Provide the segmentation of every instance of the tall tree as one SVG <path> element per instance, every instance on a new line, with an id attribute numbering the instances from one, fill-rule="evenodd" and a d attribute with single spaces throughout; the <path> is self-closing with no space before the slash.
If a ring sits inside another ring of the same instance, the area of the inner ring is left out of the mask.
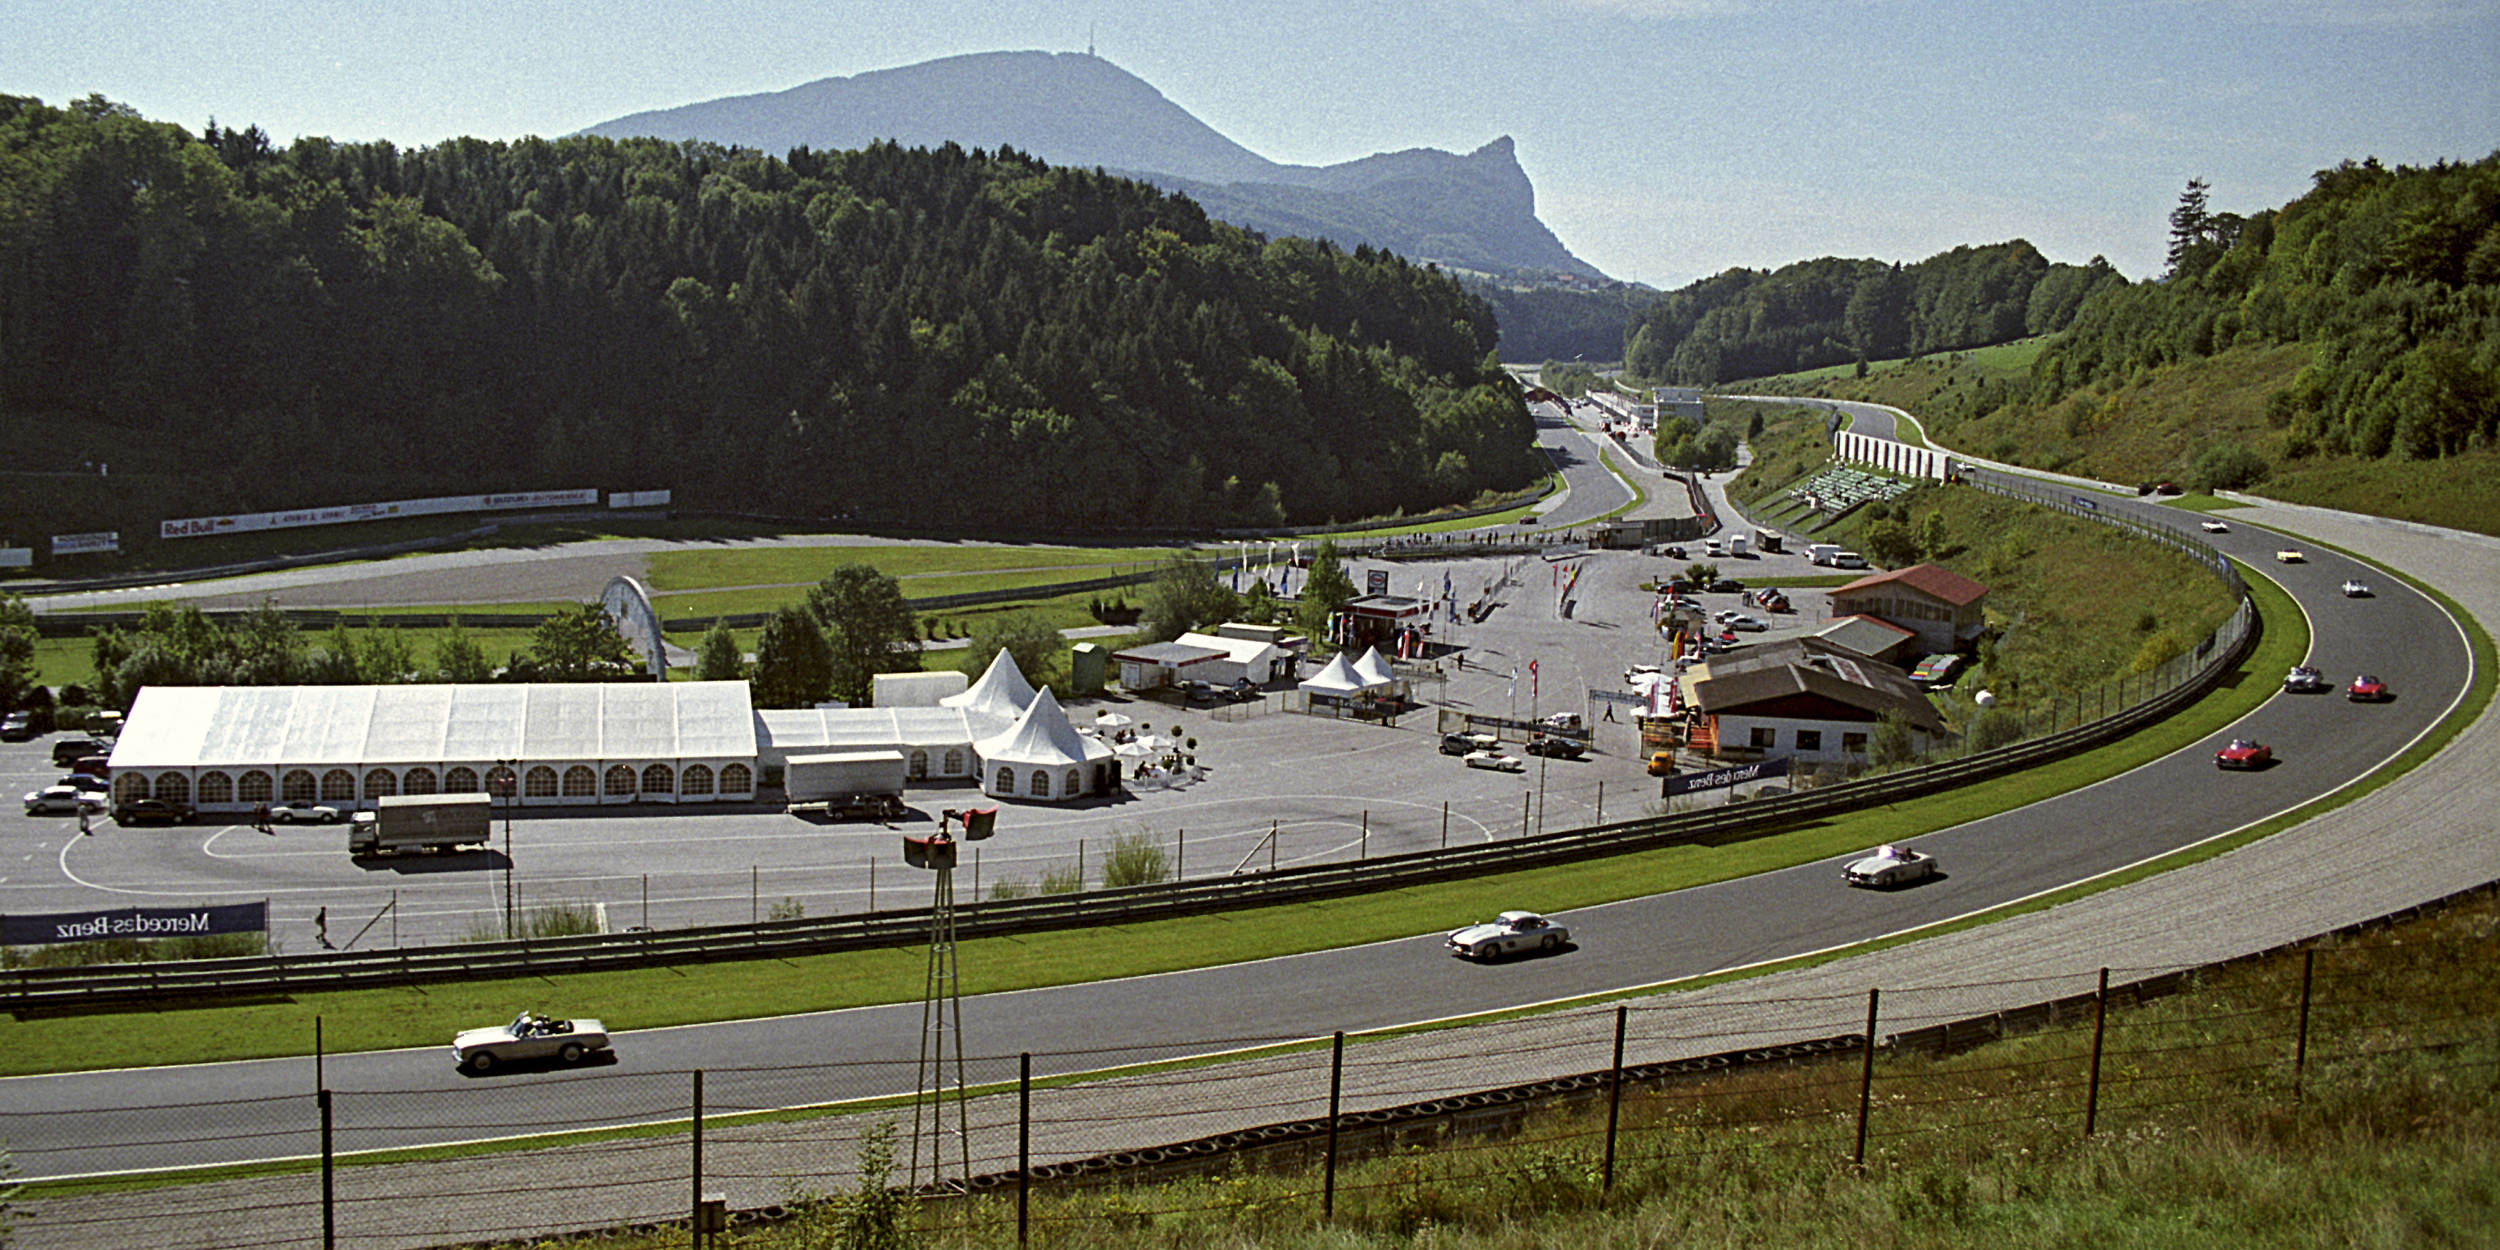
<path id="1" fill-rule="evenodd" d="M 833 652 L 815 616 L 799 606 L 784 606 L 768 618 L 758 639 L 752 679 L 754 701 L 758 706 L 772 708 L 808 707 L 829 697 L 833 678 Z"/>
<path id="2" fill-rule="evenodd" d="M 736 635 L 724 619 L 716 619 L 706 631 L 697 647 L 694 679 L 698 681 L 732 681 L 745 679 L 747 666 Z"/>
<path id="3" fill-rule="evenodd" d="M 1299 596 L 1296 609 L 1296 623 L 1315 637 L 1324 631 L 1329 617 L 1357 596 L 1355 588 L 1340 559 L 1333 539 L 1322 539 L 1309 569 L 1309 575 Z"/>
<path id="4" fill-rule="evenodd" d="M 867 703 L 875 674 L 919 669 L 918 619 L 905 602 L 896 579 L 865 563 L 852 563 L 837 567 L 807 594 L 807 610 L 825 629 L 832 652 L 831 687 L 834 696 L 863 707 Z"/>
<path id="5" fill-rule="evenodd" d="M 977 678 L 1002 650 L 1010 655 L 1027 680 L 1038 686 L 1048 682 L 1067 644 L 1061 634 L 1039 613 L 1021 612 L 984 616 L 976 626 L 957 667 Z"/>
<path id="6" fill-rule="evenodd" d="M 1167 641 L 1200 626 L 1221 623 L 1239 610 L 1239 600 L 1217 577 L 1213 563 L 1188 552 L 1175 552 L 1165 560 L 1155 580 L 1147 586 L 1142 603 L 1141 630 L 1156 641 Z"/>
<path id="7" fill-rule="evenodd" d="M 554 681 L 589 681 L 613 679 L 631 674 L 635 667 L 635 657 L 603 603 L 586 603 L 559 610 L 534 629 L 525 664 L 534 679 Z"/>
<path id="8" fill-rule="evenodd" d="M 471 684 L 492 681 L 493 667 L 482 646 L 460 624 L 456 617 L 449 628 L 437 638 L 434 650 L 434 677 L 439 682 Z"/>
<path id="9" fill-rule="evenodd" d="M 2212 220 L 2209 208 L 2209 183 L 2191 177 L 2169 217 L 2170 239 L 2166 257 L 2166 272 L 2177 275 L 2199 247 L 2205 242 Z"/>

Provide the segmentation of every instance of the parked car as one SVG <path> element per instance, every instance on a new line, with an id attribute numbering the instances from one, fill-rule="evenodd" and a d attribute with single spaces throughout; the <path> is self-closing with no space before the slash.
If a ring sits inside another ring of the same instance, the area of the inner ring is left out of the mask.
<path id="1" fill-rule="evenodd" d="M 1530 740 L 1526 747 L 1529 754 L 1549 758 L 1576 760 L 1585 757 L 1586 747 L 1573 740 L 1548 736 L 1540 736 Z"/>
<path id="2" fill-rule="evenodd" d="M 1498 746 L 1498 739 L 1488 733 L 1448 733 L 1441 738 L 1439 749 L 1442 754 L 1463 756 L 1475 752 L 1491 750 Z"/>
<path id="3" fill-rule="evenodd" d="M 269 820 L 273 823 L 338 823 L 342 818 L 340 812 L 334 807 L 307 800 L 294 800 L 272 805 L 269 809 Z"/>
<path id="4" fill-rule="evenodd" d="M 1745 585 L 1741 580 L 1731 579 L 1720 579 L 1709 584 L 1706 589 L 1713 593 L 1731 593 L 1740 592 L 1745 589 Z"/>
<path id="5" fill-rule="evenodd" d="M 2347 699 L 2356 702 L 2391 702 L 2394 696 L 2386 684 L 2375 675 L 2361 674 L 2346 689 Z"/>
<path id="6" fill-rule="evenodd" d="M 25 813 L 30 816 L 40 814 L 63 813 L 74 814 L 82 810 L 93 812 L 102 810 L 110 799 L 102 792 L 80 790 L 74 786 L 52 785 L 23 795 Z"/>
<path id="7" fill-rule="evenodd" d="M 57 740 L 51 744 L 52 764 L 66 767 L 85 757 L 99 754 L 109 756 L 113 744 L 93 738 L 80 736 Z"/>
<path id="8" fill-rule="evenodd" d="M 2183 493 L 2183 489 L 2171 481 L 2163 481 L 2155 484 L 2154 493 L 2160 496 L 2177 496 Z"/>
<path id="9" fill-rule="evenodd" d="M 1887 844 L 1878 848 L 1872 853 L 1847 865 L 1844 871 L 1844 881 L 1850 885 L 1882 888 L 1901 885 L 1933 877 L 1937 872 L 1937 862 L 1933 856 L 1904 845 Z"/>
<path id="10" fill-rule="evenodd" d="M 1582 728 L 1582 716 L 1575 712 L 1558 712 L 1543 717 L 1540 723 L 1551 728 L 1571 730 L 1578 730 Z"/>
<path id="11" fill-rule="evenodd" d="M 1666 750 L 1653 752 L 1647 762 L 1646 769 L 1647 776 L 1664 777 L 1673 774 L 1673 752 Z"/>
<path id="12" fill-rule="evenodd" d="M 1516 757 L 1489 750 L 1478 750 L 1467 753 L 1463 758 L 1463 762 L 1467 767 L 1508 772 L 1524 772 L 1524 761 Z"/>
<path id="13" fill-rule="evenodd" d="M 482 1074 L 497 1066 L 527 1060 L 555 1059 L 567 1064 L 577 1064 L 595 1054 L 610 1051 L 610 1040 L 601 1021 L 593 1019 L 567 1020 L 524 1011 L 508 1025 L 462 1031 L 454 1036 L 453 1049 L 457 1066 Z"/>
<path id="14" fill-rule="evenodd" d="M 1628 686 L 1638 684 L 1638 679 L 1645 677 L 1656 677 L 1661 673 L 1661 666 L 1653 664 L 1635 664 L 1625 670 L 1623 676 L 1624 684 Z"/>
<path id="15" fill-rule="evenodd" d="M 2372 597 L 2373 593 L 2372 589 L 2368 584 L 2357 579 L 2348 579 L 2342 585 L 2341 589 L 2344 596 L 2353 598 Z"/>
<path id="16" fill-rule="evenodd" d="M 2271 748 L 2252 739 L 2233 739 L 2217 753 L 2216 760 L 2218 768 L 2243 770 L 2263 768 L 2273 762 Z"/>
<path id="17" fill-rule="evenodd" d="M 82 791 L 109 791 L 110 783 L 106 778 L 96 773 L 80 771 L 67 774 L 60 778 L 55 784 L 73 787 Z"/>
<path id="18" fill-rule="evenodd" d="M 2284 691 L 2292 693 L 2319 693 L 2329 689 L 2329 682 L 2320 670 L 2309 666 L 2296 666 L 2288 672 L 2284 682 Z"/>
<path id="19" fill-rule="evenodd" d="M 1524 911 L 1504 911 L 1492 921 L 1463 928 L 1449 934 L 1444 945 L 1458 956 L 1479 960 L 1529 950 L 1553 950 L 1570 944 L 1569 927 L 1538 914 Z"/>
<path id="20" fill-rule="evenodd" d="M 159 798 L 139 798 L 114 806 L 112 813 L 115 824 L 127 826 L 147 824 L 177 824 L 186 822 L 193 817 L 193 809 L 187 804 Z"/>
<path id="21" fill-rule="evenodd" d="M 1264 694 L 1258 685 L 1250 682 L 1246 677 L 1235 681 L 1225 694 L 1231 702 L 1242 703 L 1258 700 Z"/>
<path id="22" fill-rule="evenodd" d="M 2230 527 L 2223 521 L 2210 519 L 2201 522 L 2201 527 L 2205 532 L 2214 533 L 2225 533 L 2230 532 Z"/>
<path id="23" fill-rule="evenodd" d="M 1768 630 L 1768 623 L 1752 615 L 1738 614 L 1725 623 L 1732 630 L 1750 632 L 1763 632 Z"/>
<path id="24" fill-rule="evenodd" d="M 2277 550 L 2273 556 L 2278 563 L 2293 564 L 2305 563 L 2305 555 L 2301 550 L 2294 548 L 2283 548 Z"/>
<path id="25" fill-rule="evenodd" d="M 13 711 L 0 718 L 0 741 L 29 741 L 35 736 L 31 711 Z"/>

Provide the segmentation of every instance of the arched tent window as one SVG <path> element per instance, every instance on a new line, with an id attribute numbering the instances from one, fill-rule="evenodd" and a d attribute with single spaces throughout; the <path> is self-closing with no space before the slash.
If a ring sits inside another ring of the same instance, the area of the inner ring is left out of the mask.
<path id="1" fill-rule="evenodd" d="M 437 775 L 430 767 L 417 766 L 409 769 L 404 779 L 403 791 L 409 795 L 429 795 L 437 793 L 439 788 Z"/>
<path id="2" fill-rule="evenodd" d="M 529 768 L 524 776 L 524 796 L 531 798 L 552 798 L 558 796 L 558 776 L 553 768 L 545 765 L 536 765 Z"/>
<path id="3" fill-rule="evenodd" d="M 566 798 L 595 798 L 597 793 L 597 773 L 587 765 L 576 764 L 568 767 L 563 775 L 562 792 Z"/>
<path id="4" fill-rule="evenodd" d="M 255 769 L 242 772 L 236 784 L 236 801 L 246 803 L 263 803 L 271 801 L 274 793 L 273 779 L 270 773 Z"/>
<path id="5" fill-rule="evenodd" d="M 210 770 L 201 775 L 198 786 L 199 802 L 203 804 L 225 804 L 233 801 L 234 783 L 231 775 L 219 770 Z"/>
<path id="6" fill-rule="evenodd" d="M 281 780 L 281 798 L 288 802 L 309 802 L 317 799 L 318 789 L 317 780 L 309 770 L 294 769 L 286 771 Z"/>
<path id="7" fill-rule="evenodd" d="M 916 749 L 909 755 L 908 776 L 911 780 L 925 780 L 928 775 L 929 756 L 927 750 Z"/>
<path id="8" fill-rule="evenodd" d="M 190 799 L 190 783 L 186 776 L 178 772 L 169 771 L 158 775 L 154 785 L 154 797 L 176 803 L 188 803 Z"/>
<path id="9" fill-rule="evenodd" d="M 646 767 L 641 773 L 641 794 L 668 794 L 674 792 L 674 772 L 669 766 L 655 763 Z"/>
<path id="10" fill-rule="evenodd" d="M 1076 797 L 1082 792 L 1082 776 L 1080 770 L 1075 768 L 1069 768 L 1065 774 L 1063 788 L 1061 792 L 1063 797 Z"/>
<path id="11" fill-rule="evenodd" d="M 398 780 L 395 774 L 384 768 L 368 769 L 364 779 L 364 796 L 368 801 L 395 795 L 398 791 Z"/>
<path id="12" fill-rule="evenodd" d="M 1046 770 L 1037 768 L 1033 771 L 1030 792 L 1033 796 L 1047 798 L 1051 795 L 1052 784 L 1050 775 Z"/>
<path id="13" fill-rule="evenodd" d="M 684 771 L 681 790 L 682 794 L 707 796 L 713 794 L 714 780 L 712 769 L 702 764 L 688 765 Z"/>
<path id="14" fill-rule="evenodd" d="M 720 776 L 720 791 L 724 794 L 746 794 L 752 791 L 752 772 L 748 766 L 742 763 L 733 763 L 723 767 Z"/>
<path id="15" fill-rule="evenodd" d="M 324 772 L 321 778 L 320 788 L 322 800 L 333 802 L 351 802 L 355 800 L 356 788 L 356 776 L 350 769 L 334 768 Z"/>
<path id="16" fill-rule="evenodd" d="M 996 793 L 1003 795 L 1012 795 L 1016 793 L 1013 773 L 1011 768 L 1001 765 L 997 771 Z"/>
<path id="17" fill-rule="evenodd" d="M 944 765 L 945 775 L 952 776 L 961 775 L 965 770 L 963 760 L 963 752 L 959 749 L 949 749 L 944 757 Z"/>
<path id="18" fill-rule="evenodd" d="M 112 791 L 116 802 L 127 802 L 149 796 L 148 778 L 144 774 L 125 772 L 113 780 Z"/>
<path id="19" fill-rule="evenodd" d="M 467 766 L 454 766 L 445 772 L 442 792 L 448 794 L 475 793 L 483 790 L 479 772 Z"/>
<path id="20" fill-rule="evenodd" d="M 630 766 L 619 764 L 608 768 L 605 775 L 605 794 L 612 797 L 633 795 L 635 787 L 635 774 Z"/>

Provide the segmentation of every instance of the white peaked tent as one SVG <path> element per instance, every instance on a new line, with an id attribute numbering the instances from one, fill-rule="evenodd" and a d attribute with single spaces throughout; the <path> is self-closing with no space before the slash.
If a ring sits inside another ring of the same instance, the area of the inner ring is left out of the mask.
<path id="1" fill-rule="evenodd" d="M 1373 646 L 1351 666 L 1354 674 L 1366 690 L 1389 689 L 1395 687 L 1398 681 L 1389 662 L 1382 654 L 1377 646 Z"/>
<path id="2" fill-rule="evenodd" d="M 940 706 L 961 709 L 971 714 L 977 721 L 1005 725 L 1017 719 L 1036 701 L 1036 692 L 1007 651 L 1001 650 L 976 683 L 964 692 L 943 697 L 938 702 Z"/>
<path id="3" fill-rule="evenodd" d="M 1298 682 L 1299 689 L 1310 693 L 1334 695 L 1353 694 L 1365 688 L 1365 683 L 1342 653 L 1338 653 L 1316 676 Z"/>
<path id="4" fill-rule="evenodd" d="M 1006 730 L 972 744 L 981 762 L 978 780 L 984 795 L 1062 801 L 1110 791 L 1116 784 L 1117 761 L 1111 745 L 1077 733 L 1054 696 L 1046 690 L 1037 693 Z"/>

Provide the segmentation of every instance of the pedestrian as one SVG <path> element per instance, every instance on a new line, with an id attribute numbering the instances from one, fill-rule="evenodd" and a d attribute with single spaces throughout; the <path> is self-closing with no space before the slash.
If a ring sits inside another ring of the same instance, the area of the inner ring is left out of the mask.
<path id="1" fill-rule="evenodd" d="M 254 810 L 254 825 L 257 830 L 264 833 L 272 833 L 269 805 L 265 802 L 260 802 Z"/>
<path id="2" fill-rule="evenodd" d="M 90 813 L 82 801 L 78 808 L 78 821 L 80 834 L 84 836 L 92 834 Z"/>
<path id="3" fill-rule="evenodd" d="M 325 950 L 334 949 L 327 933 L 326 906 L 317 909 L 315 920 L 318 944 Z"/>

